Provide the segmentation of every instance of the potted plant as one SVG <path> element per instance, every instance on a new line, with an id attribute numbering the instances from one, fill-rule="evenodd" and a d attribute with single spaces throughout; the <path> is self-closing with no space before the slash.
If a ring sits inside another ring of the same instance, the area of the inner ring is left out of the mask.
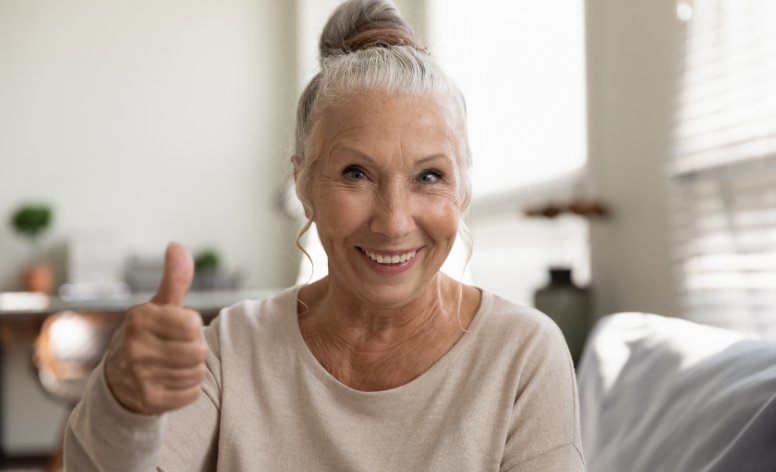
<path id="1" fill-rule="evenodd" d="M 210 248 L 199 251 L 194 258 L 195 268 L 195 277 L 193 285 L 195 290 L 212 290 L 217 288 L 220 262 L 220 258 L 218 253 L 215 249 Z"/>
<path id="2" fill-rule="evenodd" d="M 51 265 L 40 260 L 40 245 L 41 237 L 50 226 L 52 218 L 52 209 L 46 204 L 29 204 L 21 206 L 12 216 L 11 221 L 12 228 L 30 243 L 33 255 L 32 261 L 23 269 L 21 278 L 24 290 L 35 292 L 52 293 L 54 284 L 53 270 Z"/>

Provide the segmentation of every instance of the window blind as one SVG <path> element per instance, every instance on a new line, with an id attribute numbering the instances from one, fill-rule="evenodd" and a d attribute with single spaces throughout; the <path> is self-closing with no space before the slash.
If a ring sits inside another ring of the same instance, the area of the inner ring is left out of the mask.
<path id="1" fill-rule="evenodd" d="M 681 288 L 681 297 L 687 317 L 705 323 L 776 336 L 776 26 L 776 3 L 772 0 L 697 0 L 690 4 L 693 16 L 686 21 L 678 67 L 680 73 L 669 174 L 671 181 L 675 253 Z"/>

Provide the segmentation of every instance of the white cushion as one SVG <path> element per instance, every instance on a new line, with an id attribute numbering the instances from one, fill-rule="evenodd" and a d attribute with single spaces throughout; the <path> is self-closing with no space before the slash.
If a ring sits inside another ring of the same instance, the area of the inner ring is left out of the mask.
<path id="1" fill-rule="evenodd" d="M 759 339 L 755 336 L 656 315 L 633 313 L 623 313 L 602 318 L 596 325 L 585 348 L 578 374 L 583 445 L 590 472 L 615 472 L 702 471 L 711 472 L 776 470 L 776 343 Z"/>

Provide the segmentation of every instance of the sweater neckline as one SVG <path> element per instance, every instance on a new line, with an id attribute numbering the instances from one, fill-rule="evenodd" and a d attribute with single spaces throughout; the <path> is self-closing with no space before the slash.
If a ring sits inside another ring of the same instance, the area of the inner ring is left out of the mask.
<path id="1" fill-rule="evenodd" d="M 294 316 L 286 316 L 287 328 L 292 340 L 293 347 L 305 366 L 325 385 L 330 389 L 355 401 L 368 402 L 382 402 L 394 399 L 404 398 L 416 391 L 425 389 L 428 384 L 438 382 L 460 354 L 474 339 L 492 302 L 492 294 L 485 290 L 478 288 L 481 292 L 480 304 L 468 326 L 467 330 L 445 354 L 423 373 L 409 382 L 389 389 L 376 391 L 364 391 L 353 388 L 343 383 L 325 369 L 311 351 L 303 338 L 299 324 L 297 306 L 298 294 L 303 285 L 297 285 L 289 290 L 285 302 L 286 306 L 284 312 Z"/>

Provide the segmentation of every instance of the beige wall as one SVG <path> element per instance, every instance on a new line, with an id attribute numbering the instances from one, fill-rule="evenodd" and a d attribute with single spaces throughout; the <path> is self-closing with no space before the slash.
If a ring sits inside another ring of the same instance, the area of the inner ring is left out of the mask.
<path id="1" fill-rule="evenodd" d="M 591 235 L 592 277 L 597 298 L 597 314 L 636 310 L 674 315 L 678 313 L 670 255 L 666 175 L 664 168 L 668 150 L 675 71 L 675 54 L 679 43 L 679 24 L 675 17 L 673 0 L 638 1 L 634 0 L 587 0 L 587 37 L 589 106 L 589 178 L 594 193 L 613 206 L 614 216 L 609 222 L 594 224 Z"/>

